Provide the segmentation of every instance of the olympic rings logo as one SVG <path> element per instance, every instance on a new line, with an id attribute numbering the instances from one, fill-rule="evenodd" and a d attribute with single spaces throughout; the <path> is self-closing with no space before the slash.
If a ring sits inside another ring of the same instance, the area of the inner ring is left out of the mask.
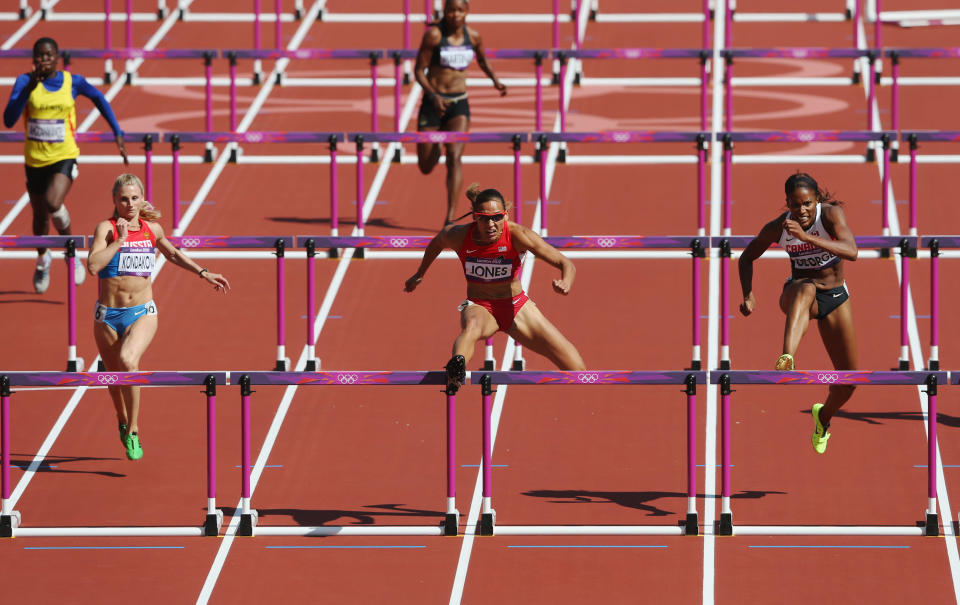
<path id="1" fill-rule="evenodd" d="M 598 373 L 580 373 L 577 375 L 577 379 L 580 383 L 589 384 L 593 384 L 599 381 L 600 377 Z"/>
<path id="2" fill-rule="evenodd" d="M 624 53 L 624 57 L 630 59 L 636 59 L 642 57 L 642 52 L 638 49 L 627 49 Z"/>
<path id="3" fill-rule="evenodd" d="M 597 238 L 597 245 L 601 247 L 606 248 L 614 247 L 617 241 L 616 238 L 607 237 L 605 238 Z"/>
<path id="4" fill-rule="evenodd" d="M 117 383 L 118 377 L 116 374 L 107 374 L 101 373 L 97 375 L 97 381 L 101 384 L 105 384 L 109 385 Z"/>
<path id="5" fill-rule="evenodd" d="M 249 132 L 244 134 L 242 139 L 246 142 L 252 142 L 254 143 L 263 141 L 263 135 L 259 132 Z"/>
<path id="6" fill-rule="evenodd" d="M 628 142 L 630 139 L 630 133 L 626 132 L 613 132 L 611 135 L 613 141 L 620 143 Z"/>
<path id="7" fill-rule="evenodd" d="M 804 142 L 809 142 L 814 141 L 816 137 L 815 133 L 806 131 L 800 131 L 797 135 L 798 140 Z"/>
<path id="8" fill-rule="evenodd" d="M 408 238 L 397 237 L 390 237 L 389 242 L 390 246 L 396 248 L 406 248 L 409 242 Z"/>
<path id="9" fill-rule="evenodd" d="M 822 383 L 831 384 L 837 382 L 840 378 L 839 374 L 835 373 L 818 373 L 817 376 L 818 381 Z"/>
<path id="10" fill-rule="evenodd" d="M 300 49 L 294 52 L 294 57 L 300 59 L 305 59 L 310 58 L 311 54 L 309 50 Z"/>
<path id="11" fill-rule="evenodd" d="M 337 375 L 337 379 L 340 384 L 354 384 L 357 382 L 358 378 L 357 374 L 345 373 L 341 373 Z"/>
<path id="12" fill-rule="evenodd" d="M 803 58 L 807 57 L 809 53 L 808 53 L 807 49 L 797 48 L 791 50 L 791 56 L 795 58 Z"/>
<path id="13" fill-rule="evenodd" d="M 443 133 L 430 133 L 428 137 L 429 142 L 435 142 L 437 143 L 446 141 L 447 136 Z"/>
<path id="14" fill-rule="evenodd" d="M 201 243 L 200 238 L 192 237 L 182 238 L 180 242 L 181 247 L 187 248 L 191 248 L 200 247 Z"/>

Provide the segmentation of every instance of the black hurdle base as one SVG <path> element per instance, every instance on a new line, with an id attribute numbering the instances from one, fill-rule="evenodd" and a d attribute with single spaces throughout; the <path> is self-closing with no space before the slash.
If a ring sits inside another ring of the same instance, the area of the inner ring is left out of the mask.
<path id="1" fill-rule="evenodd" d="M 939 537 L 939 523 L 937 514 L 928 512 L 925 516 L 924 535 L 928 537 Z"/>
<path id="2" fill-rule="evenodd" d="M 67 365 L 66 372 L 78 372 L 83 371 L 84 361 L 82 357 L 78 357 L 74 360 L 68 360 Z"/>
<path id="3" fill-rule="evenodd" d="M 481 368 L 485 371 L 493 371 L 495 368 L 495 364 L 494 360 L 485 359 L 484 361 L 483 368 Z"/>
<path id="4" fill-rule="evenodd" d="M 204 525 L 204 535 L 208 537 L 215 537 L 219 535 L 219 531 L 222 525 L 223 519 L 223 511 L 217 508 L 214 513 L 207 513 Z"/>
<path id="5" fill-rule="evenodd" d="M 699 535 L 698 513 L 688 513 L 685 520 L 678 521 L 680 527 L 684 528 L 684 535 L 690 535 L 695 536 Z"/>
<path id="6" fill-rule="evenodd" d="M 305 371 L 309 371 L 314 372 L 319 370 L 319 359 L 312 359 L 306 361 L 305 367 Z"/>
<path id="7" fill-rule="evenodd" d="M 256 510 L 252 510 L 247 514 L 241 514 L 241 518 L 236 535 L 241 536 L 254 536 L 253 531 L 256 524 L 258 515 Z"/>
<path id="8" fill-rule="evenodd" d="M 732 513 L 721 513 L 720 519 L 717 523 L 715 530 L 716 535 L 727 536 L 733 536 Z"/>
<path id="9" fill-rule="evenodd" d="M 521 359 L 517 360 L 517 359 L 513 360 L 511 368 L 512 371 L 525 371 L 525 360 L 521 358 Z"/>
<path id="10" fill-rule="evenodd" d="M 0 515 L 0 538 L 12 538 L 16 529 L 20 525 L 21 517 L 19 511 L 12 511 L 12 514 L 8 515 Z"/>
<path id="11" fill-rule="evenodd" d="M 460 518 L 459 511 L 454 511 L 454 512 L 446 514 L 443 524 L 444 536 L 458 536 L 459 518 Z"/>
<path id="12" fill-rule="evenodd" d="M 481 536 L 493 536 L 494 534 L 495 520 L 496 514 L 494 510 L 492 510 L 488 513 L 482 513 L 480 517 L 479 526 L 479 532 Z"/>
<path id="13" fill-rule="evenodd" d="M 289 371 L 291 363 L 289 358 L 277 359 L 273 371 L 282 372 Z"/>

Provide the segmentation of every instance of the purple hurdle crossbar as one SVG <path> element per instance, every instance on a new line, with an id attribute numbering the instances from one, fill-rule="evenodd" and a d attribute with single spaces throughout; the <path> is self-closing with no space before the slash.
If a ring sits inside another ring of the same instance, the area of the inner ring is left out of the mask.
<path id="1" fill-rule="evenodd" d="M 696 384 L 706 384 L 707 373 L 698 371 L 659 372 L 647 371 L 603 371 L 492 372 L 472 373 L 471 383 L 482 385 L 483 436 L 482 503 L 480 524 L 482 535 L 493 535 L 495 514 L 492 505 L 492 430 L 491 421 L 492 407 L 491 403 L 492 385 L 581 385 L 586 386 L 609 385 L 686 385 L 687 405 L 687 496 L 688 508 L 684 534 L 697 536 L 698 528 L 696 501 Z"/>
<path id="2" fill-rule="evenodd" d="M 320 372 L 233 372 L 232 375 L 240 375 L 241 393 L 241 456 L 243 469 L 241 475 L 242 514 L 244 518 L 237 535 L 252 535 L 252 522 L 257 516 L 250 508 L 250 398 L 252 385 L 299 386 L 376 386 L 399 385 L 447 385 L 446 371 L 407 372 L 399 371 L 324 371 Z M 456 535 L 458 514 L 455 505 L 456 456 L 455 445 L 455 395 L 448 392 L 446 398 L 447 439 L 446 466 L 447 487 L 445 493 L 446 516 L 444 525 L 445 535 Z"/>
<path id="3" fill-rule="evenodd" d="M 67 316 L 68 350 L 67 371 L 74 371 L 79 369 L 78 364 L 76 340 L 76 304 L 75 263 L 70 259 L 75 258 L 75 248 L 85 248 L 85 237 L 76 235 L 56 236 L 18 236 L 0 235 L 0 249 L 5 248 L 64 248 L 68 260 L 67 265 L 68 278 L 66 283 L 67 291 Z"/>
<path id="4" fill-rule="evenodd" d="M 729 398 L 732 384 L 802 385 L 927 385 L 928 405 L 928 498 L 924 534 L 930 536 L 938 535 L 939 531 L 936 509 L 937 439 L 936 398 L 938 385 L 946 383 L 948 376 L 947 372 L 925 371 L 894 371 L 888 372 L 829 370 L 813 370 L 809 371 L 719 371 L 710 373 L 710 382 L 721 386 L 721 459 L 722 471 L 720 535 L 732 535 L 733 531 L 730 504 L 730 457 L 731 429 L 729 413 Z"/>
<path id="5" fill-rule="evenodd" d="M 11 386 L 42 387 L 162 386 L 184 386 L 205 385 L 207 401 L 207 459 L 208 478 L 207 485 L 208 513 L 204 527 L 206 536 L 217 536 L 222 513 L 215 506 L 216 461 L 215 440 L 215 385 L 226 385 L 226 372 L 154 372 L 142 371 L 137 372 L 7 372 L 0 375 L 0 431 L 1 468 L 2 500 L 0 523 L 0 537 L 13 537 L 19 520 L 14 523 L 12 517 L 20 515 L 10 509 L 10 431 L 9 403 Z"/>

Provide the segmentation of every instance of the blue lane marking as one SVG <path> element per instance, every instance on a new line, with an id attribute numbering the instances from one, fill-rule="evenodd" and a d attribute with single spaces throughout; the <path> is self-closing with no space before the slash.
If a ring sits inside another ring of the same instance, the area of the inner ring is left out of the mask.
<path id="1" fill-rule="evenodd" d="M 269 545 L 264 548 L 271 549 L 425 549 L 426 545 L 307 545 L 303 546 L 293 545 Z"/>
<path id="2" fill-rule="evenodd" d="M 481 465 L 475 464 L 465 464 L 460 466 L 463 468 L 477 468 Z M 502 464 L 500 465 L 496 464 L 492 464 L 489 466 L 494 467 L 507 467 L 510 465 Z"/>
<path id="3" fill-rule="evenodd" d="M 24 547 L 25 550 L 117 550 L 140 549 L 184 549 L 184 546 L 49 546 L 47 547 Z"/>
<path id="4" fill-rule="evenodd" d="M 749 548 L 809 548 L 832 549 L 910 549 L 909 545 L 864 545 L 749 545 Z"/>
<path id="5" fill-rule="evenodd" d="M 668 548 L 668 545 L 508 545 L 507 548 Z"/>
<path id="6" fill-rule="evenodd" d="M 282 465 L 264 465 L 264 468 L 281 468 L 284 466 Z M 233 467 L 237 468 L 241 468 L 241 465 L 236 465 Z M 251 465 L 250 467 L 251 469 L 255 467 L 255 465 Z"/>

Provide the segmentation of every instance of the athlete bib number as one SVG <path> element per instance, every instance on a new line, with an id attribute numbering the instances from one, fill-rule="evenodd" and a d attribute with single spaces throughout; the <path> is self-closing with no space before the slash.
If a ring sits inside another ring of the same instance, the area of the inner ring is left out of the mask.
<path id="1" fill-rule="evenodd" d="M 130 275 L 148 277 L 151 275 L 155 265 L 155 254 L 151 251 L 147 251 L 127 252 L 121 251 L 119 255 L 118 268 L 117 266 L 118 275 Z"/>
<path id="2" fill-rule="evenodd" d="M 507 263 L 503 264 L 492 262 L 485 263 L 468 260 L 465 263 L 465 273 L 467 278 L 476 281 L 502 281 L 511 278 L 512 263 Z"/>
<path id="3" fill-rule="evenodd" d="M 54 119 L 29 119 L 27 127 L 27 138 L 32 141 L 51 143 L 61 143 L 65 141 L 65 121 Z"/>
<path id="4" fill-rule="evenodd" d="M 799 269 L 806 268 L 813 269 L 820 268 L 824 266 L 835 257 L 828 252 L 821 253 L 793 259 L 793 266 Z"/>

